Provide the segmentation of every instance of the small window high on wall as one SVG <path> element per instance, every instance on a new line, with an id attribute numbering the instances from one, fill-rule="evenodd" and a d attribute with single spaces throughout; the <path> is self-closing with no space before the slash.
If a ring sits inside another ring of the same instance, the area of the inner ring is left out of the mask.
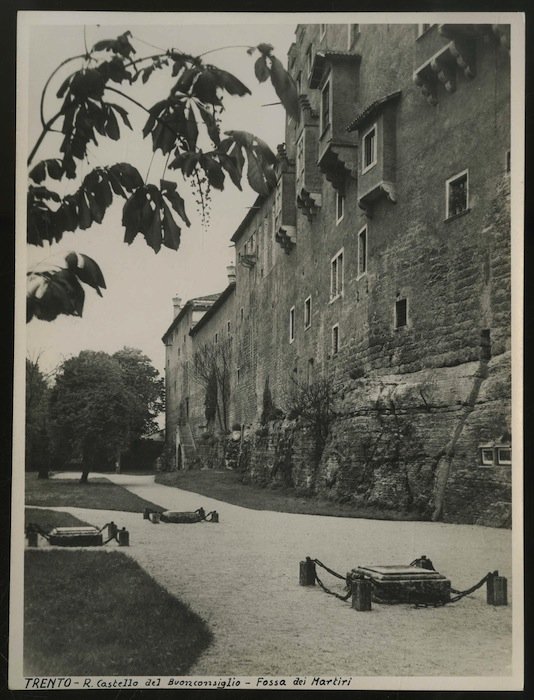
<path id="1" fill-rule="evenodd" d="M 362 228 L 358 235 L 358 278 L 366 274 L 367 270 L 367 227 Z"/>
<path id="2" fill-rule="evenodd" d="M 374 166 L 377 162 L 377 129 L 375 123 L 364 135 L 362 140 L 363 146 L 362 159 L 362 172 L 365 172 Z"/>
<path id="3" fill-rule="evenodd" d="M 338 354 L 339 350 L 340 343 L 339 324 L 337 324 L 332 327 L 332 355 L 334 356 Z"/>
<path id="4" fill-rule="evenodd" d="M 408 317 L 407 298 L 401 298 L 396 300 L 395 305 L 395 329 L 401 328 L 407 326 L 408 321 Z"/>
<path id="5" fill-rule="evenodd" d="M 289 314 L 289 342 L 292 343 L 295 339 L 295 307 L 291 307 Z"/>
<path id="6" fill-rule="evenodd" d="M 466 170 L 446 181 L 446 219 L 468 212 L 469 208 L 469 192 L 468 171 Z"/>

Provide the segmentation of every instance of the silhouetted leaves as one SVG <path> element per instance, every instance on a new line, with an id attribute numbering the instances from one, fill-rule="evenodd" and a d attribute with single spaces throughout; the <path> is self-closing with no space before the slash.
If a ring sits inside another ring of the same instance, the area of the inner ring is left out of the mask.
<path id="1" fill-rule="evenodd" d="M 276 184 L 276 177 L 274 171 L 274 166 L 277 162 L 274 154 L 264 141 L 248 132 L 242 131 L 229 131 L 224 133 L 229 137 L 222 142 L 219 150 L 230 156 L 234 156 L 238 173 L 242 169 L 245 153 L 247 161 L 247 178 L 251 187 L 260 194 L 267 195 Z"/>
<path id="2" fill-rule="evenodd" d="M 110 51 L 118 54 L 128 59 L 131 55 L 136 53 L 135 49 L 130 43 L 129 39 L 132 35 L 130 31 L 128 31 L 113 40 L 103 40 L 98 42 L 93 46 L 92 51 Z"/>
<path id="3" fill-rule="evenodd" d="M 255 47 L 260 53 L 260 57 L 256 61 L 254 67 L 256 77 L 259 82 L 265 82 L 269 76 L 276 93 L 289 116 L 298 120 L 300 112 L 300 108 L 298 100 L 298 92 L 295 82 L 289 73 L 285 69 L 280 61 L 273 55 L 273 45 L 262 43 Z M 249 49 L 247 53 L 252 54 L 254 50 Z"/>
<path id="4" fill-rule="evenodd" d="M 143 235 L 148 245 L 157 253 L 163 245 L 175 250 L 179 247 L 181 230 L 173 218 L 164 198 L 168 200 L 172 207 L 189 227 L 190 223 L 185 213 L 183 199 L 175 191 L 176 184 L 163 180 L 161 184 L 161 191 L 154 185 L 149 184 L 140 186 L 128 199 L 124 206 L 122 222 L 125 227 L 125 242 L 131 244 L 139 232 Z"/>

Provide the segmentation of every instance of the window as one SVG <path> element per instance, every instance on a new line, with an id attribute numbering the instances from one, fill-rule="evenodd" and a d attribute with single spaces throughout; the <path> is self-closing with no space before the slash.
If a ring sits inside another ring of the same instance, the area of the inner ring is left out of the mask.
<path id="1" fill-rule="evenodd" d="M 330 124 L 330 81 L 327 81 L 322 90 L 321 97 L 321 134 L 325 131 Z"/>
<path id="2" fill-rule="evenodd" d="M 214 340 L 216 345 L 218 342 L 218 333 L 215 333 Z"/>
<path id="3" fill-rule="evenodd" d="M 240 309 L 240 318 L 241 322 L 243 321 L 244 317 L 244 310 L 242 306 Z"/>
<path id="4" fill-rule="evenodd" d="M 227 321 L 227 332 L 229 336 L 231 333 L 231 322 L 229 321 Z"/>
<path id="5" fill-rule="evenodd" d="M 451 178 L 446 181 L 446 219 L 468 212 L 468 172 L 467 170 Z"/>
<path id="6" fill-rule="evenodd" d="M 488 448 L 480 448 L 480 458 L 482 466 L 493 466 L 493 446 Z"/>
<path id="7" fill-rule="evenodd" d="M 395 328 L 399 328 L 407 326 L 407 299 L 403 298 L 404 299 L 398 299 L 395 303 Z"/>
<path id="8" fill-rule="evenodd" d="M 337 253 L 331 261 L 331 287 L 330 296 L 332 301 L 338 298 L 343 293 L 343 249 Z"/>
<path id="9" fill-rule="evenodd" d="M 305 132 L 303 131 L 297 142 L 296 151 L 296 174 L 297 180 L 301 180 L 304 174 L 304 167 L 305 163 L 304 156 L 304 144 Z"/>
<path id="10" fill-rule="evenodd" d="M 289 314 L 289 342 L 291 343 L 294 341 L 295 337 L 295 307 L 291 307 Z"/>
<path id="11" fill-rule="evenodd" d="M 366 274 L 367 270 L 367 227 L 365 227 L 358 233 L 358 278 Z"/>
<path id="12" fill-rule="evenodd" d="M 336 191 L 336 225 L 343 219 L 344 213 L 344 209 L 345 197 L 343 193 Z"/>
<path id="13" fill-rule="evenodd" d="M 310 328 L 311 324 L 311 296 L 310 296 L 305 300 L 304 305 L 304 328 L 306 329 Z"/>
<path id="14" fill-rule="evenodd" d="M 375 165 L 377 161 L 377 149 L 376 128 L 375 124 L 371 129 L 369 129 L 363 137 L 363 142 L 362 155 L 363 159 L 362 166 L 362 172 L 365 172 Z"/>
<path id="15" fill-rule="evenodd" d="M 332 327 L 332 355 L 334 356 L 338 354 L 339 350 L 339 324 L 337 324 Z"/>
<path id="16" fill-rule="evenodd" d="M 506 153 L 506 161 L 505 159 L 506 165 L 506 172 L 509 173 L 511 172 L 511 154 L 510 150 L 507 150 Z"/>
<path id="17" fill-rule="evenodd" d="M 311 74 L 313 62 L 312 47 L 311 43 L 306 52 L 306 65 L 308 76 Z"/>
<path id="18" fill-rule="evenodd" d="M 490 443 L 488 444 L 479 446 L 479 452 L 480 466 L 510 466 L 512 462 L 512 450 L 510 444 L 500 444 Z"/>

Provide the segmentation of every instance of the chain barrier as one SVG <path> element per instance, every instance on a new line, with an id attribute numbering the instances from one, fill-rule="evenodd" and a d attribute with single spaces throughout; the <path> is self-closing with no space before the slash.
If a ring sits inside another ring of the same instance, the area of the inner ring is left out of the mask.
<path id="1" fill-rule="evenodd" d="M 458 591 L 457 589 L 451 588 L 451 592 L 455 593 L 456 595 L 447 600 L 434 603 L 418 603 L 413 606 L 417 608 L 422 607 L 441 607 L 451 603 L 455 603 L 474 592 L 484 585 L 492 574 L 490 571 L 481 580 L 469 588 L 463 591 Z"/>
<path id="2" fill-rule="evenodd" d="M 336 572 L 325 565 L 317 559 L 311 560 L 318 566 L 324 569 L 333 576 L 346 582 L 346 586 L 349 586 L 348 594 L 342 595 L 337 593 L 326 587 L 325 585 L 319 577 L 315 571 L 315 579 L 324 592 L 337 598 L 343 601 L 347 601 L 352 595 L 352 591 L 348 582 L 346 577 Z"/>

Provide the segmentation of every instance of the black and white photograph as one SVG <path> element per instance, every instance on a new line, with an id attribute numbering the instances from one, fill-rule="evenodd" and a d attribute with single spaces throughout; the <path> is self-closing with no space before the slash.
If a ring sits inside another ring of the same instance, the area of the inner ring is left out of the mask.
<path id="1" fill-rule="evenodd" d="M 519 690 L 523 688 L 523 517 L 522 350 L 525 31 L 522 13 L 230 13 L 159 13 L 19 11 L 18 15 L 15 339 L 9 678 L 11 690 L 212 690 Z"/>

